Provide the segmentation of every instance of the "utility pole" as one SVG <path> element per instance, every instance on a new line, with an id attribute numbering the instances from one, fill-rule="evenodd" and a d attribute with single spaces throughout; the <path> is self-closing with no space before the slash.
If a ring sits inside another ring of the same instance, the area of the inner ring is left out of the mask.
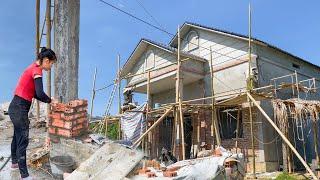
<path id="1" fill-rule="evenodd" d="M 55 87 L 54 88 L 55 97 L 60 101 L 65 103 L 78 98 L 78 79 L 79 57 L 79 32 L 80 10 L 80 0 L 55 0 L 54 3 L 54 47 L 58 60 L 55 65 L 54 82 Z"/>

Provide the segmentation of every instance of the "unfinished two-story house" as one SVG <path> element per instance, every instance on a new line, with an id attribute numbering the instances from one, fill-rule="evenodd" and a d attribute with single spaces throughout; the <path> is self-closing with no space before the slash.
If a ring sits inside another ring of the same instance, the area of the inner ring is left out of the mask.
<path id="1" fill-rule="evenodd" d="M 249 73 L 248 37 L 234 33 L 200 25 L 194 23 L 186 22 L 180 27 L 181 46 L 180 50 L 182 92 L 183 104 L 186 108 L 183 112 L 184 123 L 185 153 L 187 158 L 192 158 L 198 149 L 211 147 L 216 143 L 211 118 L 212 113 L 211 104 L 212 95 L 212 86 L 214 90 L 217 112 L 217 119 L 222 146 L 227 149 L 234 150 L 237 145 L 237 151 L 244 154 L 248 163 L 248 171 L 252 166 L 252 161 L 249 113 L 247 99 L 240 96 L 235 99 L 229 99 L 247 90 L 247 81 Z M 126 86 L 123 93 L 129 92 L 149 94 L 150 111 L 158 109 L 171 103 L 176 103 L 176 86 L 178 38 L 177 34 L 166 46 L 146 39 L 140 41 L 122 68 L 121 76 L 126 78 Z M 299 80 L 315 78 L 315 82 L 319 83 L 320 75 L 318 66 L 262 41 L 253 38 L 252 43 L 251 70 L 256 88 L 269 85 L 273 83 L 280 83 L 271 79 L 297 72 Z M 281 160 L 281 140 L 259 111 L 252 107 L 253 113 L 253 125 L 256 168 L 261 172 L 278 170 Z M 181 160 L 181 149 L 177 140 L 177 129 L 174 124 L 174 112 L 150 134 L 148 147 L 150 156 L 155 157 L 160 153 L 163 147 L 172 151 Z M 269 115 L 273 118 L 273 110 L 268 96 L 261 98 L 257 97 L 261 105 Z M 292 93 L 284 92 L 279 92 L 277 96 L 292 96 Z M 148 120 L 151 124 L 155 117 L 160 115 L 150 114 Z M 313 94 L 307 98 L 319 98 L 318 94 Z M 274 94 L 274 90 L 269 91 Z"/>

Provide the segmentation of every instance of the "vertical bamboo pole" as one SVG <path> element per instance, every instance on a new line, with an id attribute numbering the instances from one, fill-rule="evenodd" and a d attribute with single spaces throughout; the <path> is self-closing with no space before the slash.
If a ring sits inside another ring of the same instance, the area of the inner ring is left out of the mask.
<path id="1" fill-rule="evenodd" d="M 105 135 L 107 138 L 108 133 L 107 135 L 108 129 L 108 119 L 109 118 L 105 117 Z"/>
<path id="2" fill-rule="evenodd" d="M 248 39 L 249 39 L 248 46 L 249 62 L 248 63 L 249 67 L 249 71 L 247 88 L 248 90 L 252 90 L 253 86 L 252 77 L 252 69 L 251 65 L 252 66 L 251 62 L 252 60 L 251 55 L 252 51 L 251 42 L 251 6 L 249 2 L 249 28 L 248 28 L 249 30 L 249 34 Z"/>
<path id="3" fill-rule="evenodd" d="M 39 54 L 40 42 L 40 28 L 39 30 L 40 22 L 40 0 L 36 0 L 36 40 L 35 53 L 37 58 L 38 52 Z M 38 99 L 36 102 L 36 115 L 37 121 L 40 121 L 40 105 Z"/>
<path id="4" fill-rule="evenodd" d="M 319 159 L 318 144 L 318 124 L 316 120 L 315 121 L 314 120 L 312 124 L 313 126 L 313 134 L 314 144 L 316 159 L 317 168 L 319 168 Z"/>
<path id="5" fill-rule="evenodd" d="M 250 99 L 248 97 L 249 106 L 249 110 L 250 126 L 250 131 L 251 141 L 252 153 L 253 167 L 252 171 L 253 175 L 253 178 L 256 179 L 256 173 L 255 158 L 255 153 L 254 140 L 253 125 L 252 109 L 252 103 Z"/>
<path id="6" fill-rule="evenodd" d="M 252 168 L 253 174 L 253 178 L 256 179 L 256 175 L 255 158 L 255 153 L 254 140 L 253 125 L 252 108 L 252 103 L 248 96 L 247 99 L 249 103 L 249 111 L 250 125 L 251 143 L 252 150 L 253 166 L 253 170 Z M 252 90 L 253 86 L 252 78 L 251 55 L 252 51 L 251 42 L 251 6 L 249 2 L 249 24 L 248 30 L 249 28 L 249 47 L 248 51 L 249 55 L 249 63 L 248 61 L 249 67 L 249 82 L 247 86 L 247 87 L 249 91 Z"/>
<path id="7" fill-rule="evenodd" d="M 121 84 L 120 71 L 120 67 L 121 69 L 120 64 L 120 57 L 119 53 L 117 58 L 118 66 L 118 70 L 117 72 L 118 76 L 117 74 L 118 86 L 118 113 L 120 114 L 122 113 L 121 106 Z"/>
<path id="8" fill-rule="evenodd" d="M 185 146 L 184 129 L 184 121 L 182 108 L 183 90 L 183 85 L 181 75 L 181 66 L 180 51 L 181 45 L 180 32 L 180 28 L 178 25 L 178 41 L 177 58 L 177 64 L 178 62 L 177 71 L 177 78 L 178 84 L 177 82 L 178 88 L 178 98 L 179 106 L 180 124 L 181 131 L 182 149 L 182 159 L 185 160 Z"/>
<path id="9" fill-rule="evenodd" d="M 176 146 L 180 147 L 178 146 L 181 144 L 180 139 L 180 133 L 179 116 L 179 106 L 176 106 L 175 104 L 174 110 L 175 114 L 174 115 L 175 122 L 176 136 L 176 142 L 175 140 Z M 175 90 L 175 96 L 176 94 L 175 101 L 177 105 L 179 102 L 179 89 L 180 75 L 179 68 L 180 62 L 178 58 L 177 57 L 177 62 L 178 66 L 177 66 Z M 180 45 L 179 39 L 180 35 L 179 34 L 179 26 L 178 29 L 178 50 Z M 180 160 L 180 152 L 178 151 L 176 155 L 177 155 L 177 159 Z M 180 148 L 177 149 L 180 150 Z M 178 52 L 179 53 L 179 49 Z M 179 55 L 181 54 L 177 54 Z"/>
<path id="10" fill-rule="evenodd" d="M 96 78 L 97 72 L 97 68 L 95 68 L 93 79 L 92 91 L 91 100 L 90 111 L 89 122 L 91 121 L 93 113 L 94 100 L 96 91 L 95 92 Z"/>
<path id="11" fill-rule="evenodd" d="M 51 48 L 51 0 L 47 0 L 46 9 L 46 25 L 47 27 L 46 32 L 46 44 L 47 48 Z M 47 73 L 47 94 L 50 98 L 51 96 L 51 71 L 50 69 Z M 50 114 L 50 104 L 47 104 L 47 113 Z"/>
<path id="12" fill-rule="evenodd" d="M 215 105 L 214 90 L 214 79 L 213 66 L 212 49 L 210 46 L 210 62 L 211 80 L 211 96 L 213 97 L 212 100 L 212 113 L 211 118 L 212 116 L 211 129 L 211 136 L 213 136 L 213 128 L 215 133 L 216 142 L 218 146 L 221 146 L 221 140 L 220 136 L 219 129 L 217 121 L 217 117 Z"/>
<path id="13" fill-rule="evenodd" d="M 121 80 L 120 73 L 121 69 L 120 60 L 120 54 L 118 54 L 117 58 L 118 66 L 118 70 L 117 75 L 118 73 L 117 77 L 118 81 L 118 114 L 121 114 L 122 113 L 121 104 Z M 120 141 L 121 138 L 121 119 L 119 119 L 118 124 L 118 135 Z"/>
<path id="14" fill-rule="evenodd" d="M 236 149 L 236 153 L 238 153 L 238 144 L 239 134 L 240 122 L 240 118 L 241 112 L 240 105 L 238 108 L 237 119 L 236 134 L 236 141 L 235 145 Z"/>
<path id="15" fill-rule="evenodd" d="M 147 73 L 147 106 L 146 115 L 147 127 L 148 129 L 149 119 L 149 110 L 151 109 L 151 105 L 150 90 L 150 82 L 151 74 L 149 70 Z M 149 148 L 150 136 L 150 132 L 147 137 L 147 144 L 146 146 L 147 154 L 149 154 Z"/>

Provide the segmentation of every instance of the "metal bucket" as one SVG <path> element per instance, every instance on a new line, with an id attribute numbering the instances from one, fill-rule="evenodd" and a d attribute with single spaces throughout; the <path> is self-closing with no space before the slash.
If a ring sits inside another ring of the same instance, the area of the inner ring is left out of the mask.
<path id="1" fill-rule="evenodd" d="M 56 178 L 62 179 L 63 177 L 63 173 L 70 173 L 74 171 L 75 162 L 71 156 L 55 156 L 50 158 L 50 162 L 51 170 L 53 174 Z"/>

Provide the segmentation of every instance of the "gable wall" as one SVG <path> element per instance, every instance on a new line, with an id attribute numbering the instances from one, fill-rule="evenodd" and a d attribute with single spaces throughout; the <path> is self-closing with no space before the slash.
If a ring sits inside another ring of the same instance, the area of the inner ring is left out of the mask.
<path id="1" fill-rule="evenodd" d="M 155 47 L 149 45 L 149 46 L 139 58 L 134 66 L 130 71 L 131 74 L 137 74 L 145 72 L 145 65 L 146 55 L 151 49 L 154 53 L 155 57 L 155 69 L 157 69 L 174 64 L 176 61 L 176 57 L 170 53 Z M 128 84 L 132 84 L 143 79 L 146 79 L 147 76 L 144 74 L 136 76 L 135 76 L 131 78 L 128 78 L 127 82 Z"/>

